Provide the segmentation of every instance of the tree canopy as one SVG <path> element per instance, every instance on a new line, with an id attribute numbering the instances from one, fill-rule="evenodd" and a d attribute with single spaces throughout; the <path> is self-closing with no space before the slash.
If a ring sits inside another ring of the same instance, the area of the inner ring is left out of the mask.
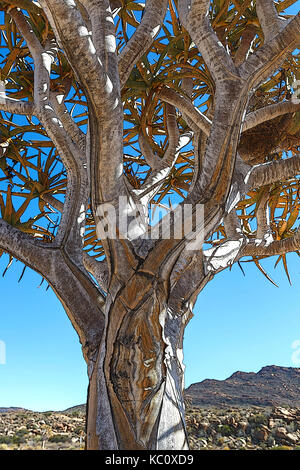
<path id="1" fill-rule="evenodd" d="M 203 120 L 198 110 L 205 116 L 211 116 L 215 91 L 214 80 L 197 47 L 180 21 L 176 12 L 177 2 L 168 1 L 168 11 L 159 33 L 129 73 L 126 64 L 131 58 L 131 52 L 126 45 L 140 23 L 144 7 L 144 3 L 124 0 L 111 2 L 115 12 L 117 50 L 124 63 L 121 75 L 123 81 L 122 96 L 124 115 L 124 174 L 135 190 L 150 192 L 149 203 L 153 213 L 156 206 L 169 207 L 186 197 L 192 184 L 195 173 L 195 153 L 199 152 L 198 143 L 199 133 L 208 133 L 209 118 Z M 1 30 L 1 78 L 6 94 L 10 99 L 1 114 L 1 189 L 0 202 L 2 219 L 15 227 L 48 243 L 54 239 L 60 219 L 59 202 L 53 202 L 52 196 L 63 202 L 67 185 L 67 173 L 56 144 L 33 111 L 34 93 L 34 61 L 24 35 L 18 28 L 10 12 L 13 7 L 19 7 L 42 47 L 55 41 L 55 35 L 47 17 L 36 1 L 21 0 L 17 1 L 2 1 L 0 5 L 3 15 Z M 292 103 L 293 86 L 299 77 L 299 51 L 288 54 L 283 64 L 256 89 L 249 103 L 246 120 L 238 148 L 243 161 L 252 165 L 283 159 L 299 153 L 300 125 L 300 112 L 285 112 L 285 108 L 279 108 L 279 102 L 291 105 L 289 111 L 296 111 L 300 108 Z M 257 217 L 267 199 L 270 210 L 270 228 L 275 240 L 282 240 L 294 235 L 298 215 L 299 183 L 296 176 L 282 179 L 247 191 L 235 207 L 244 233 L 247 238 L 257 238 Z M 238 65 L 242 63 L 249 51 L 254 51 L 264 44 L 264 33 L 258 17 L 254 1 L 234 1 L 212 1 L 209 14 L 211 23 L 219 39 Z M 61 96 L 60 104 L 55 103 L 57 115 L 67 127 L 72 139 L 83 151 L 88 119 L 88 107 L 86 97 L 64 51 L 58 47 L 51 69 L 50 82 L 50 95 L 52 103 Z M 98 259 L 104 255 L 102 244 L 97 236 L 91 211 L 86 211 L 85 251 Z M 165 157 L 173 164 L 153 191 L 149 191 L 151 175 Z M 228 236 L 222 222 L 207 240 L 214 246 L 224 241 Z M 284 11 L 296 1 L 287 0 L 275 3 L 277 10 L 287 21 L 290 17 Z M 258 110 L 270 105 L 274 106 L 274 118 L 264 121 L 264 115 Z M 259 260 L 264 253 L 250 258 L 260 267 Z M 279 257 L 286 267 L 286 257 L 283 252 Z M 85 19 L 84 1 L 79 6 Z M 22 119 L 19 113 L 24 114 L 24 105 L 27 113 Z M 177 157 L 172 161 L 175 148 Z M 170 128 L 176 126 L 176 133 Z"/>

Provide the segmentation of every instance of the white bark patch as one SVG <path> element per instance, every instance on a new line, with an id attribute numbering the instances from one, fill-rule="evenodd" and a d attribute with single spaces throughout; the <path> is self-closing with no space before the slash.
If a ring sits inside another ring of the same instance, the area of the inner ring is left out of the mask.
<path id="1" fill-rule="evenodd" d="M 155 37 L 158 32 L 160 28 L 160 24 L 158 25 L 154 28 L 152 30 L 150 34 L 151 38 L 155 38 Z"/>
<path id="2" fill-rule="evenodd" d="M 106 93 L 111 94 L 113 90 L 113 84 L 109 77 L 107 76 L 106 75 L 106 80 L 105 91 Z"/>
<path id="3" fill-rule="evenodd" d="M 114 23 L 113 18 L 111 16 L 107 16 L 109 17 L 106 17 L 106 21 L 112 23 Z"/>
<path id="4" fill-rule="evenodd" d="M 122 176 L 123 172 L 123 163 L 119 163 L 116 169 L 116 174 L 115 172 L 116 178 L 120 178 Z"/>
<path id="5" fill-rule="evenodd" d="M 46 70 L 48 74 L 49 75 L 50 75 L 51 67 L 53 59 L 53 57 L 48 53 L 43 52 L 41 56 L 42 56 L 42 61 L 43 65 Z"/>
<path id="6" fill-rule="evenodd" d="M 105 47 L 107 51 L 107 52 L 114 53 L 116 50 L 116 41 L 114 36 L 112 35 L 109 35 L 105 36 Z"/>
<path id="7" fill-rule="evenodd" d="M 53 123 L 61 128 L 63 127 L 61 121 L 57 118 L 52 118 L 51 120 Z"/>
<path id="8" fill-rule="evenodd" d="M 209 272 L 224 268 L 228 266 L 233 263 L 237 256 L 244 241 L 244 239 L 242 238 L 238 240 L 230 240 L 221 244 L 220 246 L 214 247 L 203 252 L 206 262 L 207 271 Z"/>
<path id="9" fill-rule="evenodd" d="M 80 214 L 77 220 L 78 224 L 84 223 L 83 222 L 85 219 L 86 215 L 85 211 L 85 207 L 82 203 L 80 210 Z"/>
<path id="10" fill-rule="evenodd" d="M 178 372 L 180 367 L 183 372 L 182 363 L 183 355 L 181 349 L 172 345 L 172 338 L 167 334 L 166 329 L 167 323 L 173 321 L 174 317 L 170 311 L 162 311 L 159 316 L 159 322 L 162 327 L 162 334 L 163 340 L 166 345 L 164 362 L 167 370 L 164 395 L 157 437 L 157 450 L 188 450 L 188 445 L 186 439 L 185 433 L 182 428 L 182 416 L 184 413 L 184 403 L 181 403 L 181 396 L 182 384 Z M 172 335 L 176 332 L 171 329 L 169 333 Z"/>
<path id="11" fill-rule="evenodd" d="M 79 26 L 78 31 L 80 37 L 90 36 L 88 35 L 90 35 L 88 29 L 84 26 Z"/>
<path id="12" fill-rule="evenodd" d="M 80 26 L 79 25 L 78 30 L 79 37 L 87 37 L 88 39 L 88 52 L 93 55 L 97 54 L 96 53 L 96 49 L 94 45 L 90 36 L 90 32 L 88 30 L 85 26 Z"/>

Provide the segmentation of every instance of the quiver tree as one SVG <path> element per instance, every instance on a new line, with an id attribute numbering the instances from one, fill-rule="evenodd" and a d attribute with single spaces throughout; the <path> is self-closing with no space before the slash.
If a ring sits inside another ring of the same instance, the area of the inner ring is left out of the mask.
<path id="1" fill-rule="evenodd" d="M 87 424 L 87 449 L 184 449 L 188 447 L 184 416 L 182 348 L 183 333 L 198 295 L 215 274 L 236 262 L 253 261 L 262 270 L 260 259 L 277 254 L 287 270 L 286 253 L 300 250 L 300 233 L 295 225 L 298 216 L 300 157 L 300 108 L 297 92 L 299 68 L 300 17 L 284 14 L 294 0 L 274 1 L 146 0 L 146 4 L 125 0 L 13 0 L 0 2 L 3 15 L 1 30 L 2 65 L 1 72 L 1 192 L 0 249 L 9 255 L 10 264 L 14 257 L 41 274 L 58 296 L 80 339 L 89 377 Z M 179 234 L 175 226 L 182 214 L 188 230 Z M 162 207 L 166 214 L 156 215 Z"/>

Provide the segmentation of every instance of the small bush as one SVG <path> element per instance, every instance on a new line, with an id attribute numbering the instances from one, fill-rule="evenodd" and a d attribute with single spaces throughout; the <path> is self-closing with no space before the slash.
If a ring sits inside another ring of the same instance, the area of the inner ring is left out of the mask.
<path id="1" fill-rule="evenodd" d="M 83 431 L 84 430 L 83 427 L 78 426 L 78 428 L 77 426 L 74 430 L 74 432 L 76 435 L 80 435 Z"/>
<path id="2" fill-rule="evenodd" d="M 13 436 L 0 436 L 0 444 L 12 444 L 13 442 Z"/>
<path id="3" fill-rule="evenodd" d="M 234 429 L 231 426 L 227 425 L 223 425 L 219 428 L 219 432 L 224 436 L 228 436 L 236 434 L 235 433 Z"/>
<path id="4" fill-rule="evenodd" d="M 30 432 L 28 429 L 21 429 L 17 431 L 15 435 L 15 436 L 19 437 L 23 437 L 24 436 Z"/>
<path id="5" fill-rule="evenodd" d="M 268 417 L 266 415 L 262 414 L 257 414 L 249 418 L 249 422 L 252 423 L 263 425 L 267 425 L 268 423 Z"/>
<path id="6" fill-rule="evenodd" d="M 49 437 L 48 441 L 54 443 L 60 443 L 69 441 L 69 437 L 63 435 L 57 434 L 50 437 Z"/>

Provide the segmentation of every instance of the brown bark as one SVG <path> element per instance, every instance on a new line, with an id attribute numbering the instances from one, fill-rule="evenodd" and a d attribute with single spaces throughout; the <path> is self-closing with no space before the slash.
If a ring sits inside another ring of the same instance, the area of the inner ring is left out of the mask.
<path id="1" fill-rule="evenodd" d="M 99 352 L 98 358 L 90 377 L 87 420 L 87 450 L 102 449 L 137 450 L 156 449 L 188 449 L 184 418 L 182 348 L 183 330 L 190 317 L 188 313 L 179 315 L 175 314 L 168 305 L 168 297 L 167 284 L 143 273 L 137 273 L 120 292 L 109 308 L 109 319 Z"/>

